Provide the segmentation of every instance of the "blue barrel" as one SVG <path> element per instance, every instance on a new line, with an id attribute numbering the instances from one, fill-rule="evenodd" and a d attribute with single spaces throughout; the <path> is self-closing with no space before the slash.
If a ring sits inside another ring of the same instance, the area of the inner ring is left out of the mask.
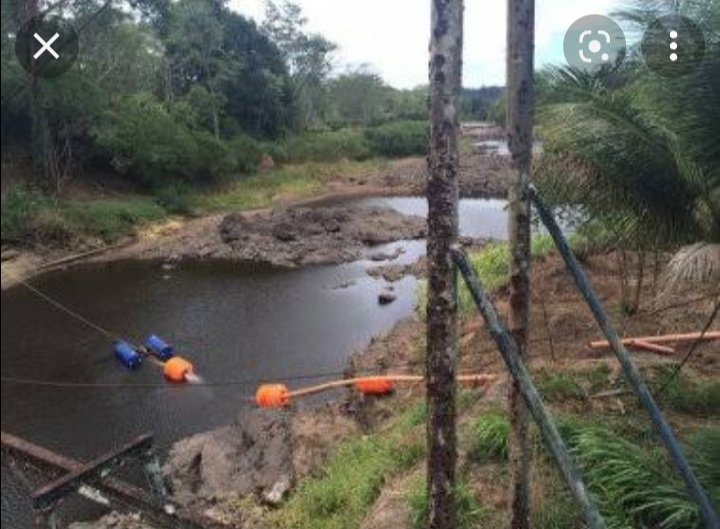
<path id="1" fill-rule="evenodd" d="M 172 346 L 166 343 L 166 342 L 156 335 L 149 335 L 146 340 L 146 345 L 150 351 L 154 353 L 160 360 L 165 361 L 174 356 L 175 352 Z"/>
<path id="2" fill-rule="evenodd" d="M 130 369 L 133 369 L 139 366 L 142 362 L 142 356 L 128 343 L 120 340 L 113 343 L 113 348 L 115 356 L 124 366 Z"/>

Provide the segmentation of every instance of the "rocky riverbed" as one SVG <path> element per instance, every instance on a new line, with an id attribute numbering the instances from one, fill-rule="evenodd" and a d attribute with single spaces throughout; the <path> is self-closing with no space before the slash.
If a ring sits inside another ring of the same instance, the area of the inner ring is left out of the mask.
<path id="1" fill-rule="evenodd" d="M 314 264 L 334 264 L 356 260 L 362 257 L 367 247 L 402 239 L 418 239 L 426 236 L 426 221 L 420 216 L 405 216 L 389 208 L 377 207 L 366 208 L 354 207 L 317 207 L 275 211 L 258 215 L 248 215 L 241 213 L 233 213 L 224 218 L 219 227 L 221 240 L 229 246 L 232 256 L 236 259 L 286 267 L 293 267 Z"/>

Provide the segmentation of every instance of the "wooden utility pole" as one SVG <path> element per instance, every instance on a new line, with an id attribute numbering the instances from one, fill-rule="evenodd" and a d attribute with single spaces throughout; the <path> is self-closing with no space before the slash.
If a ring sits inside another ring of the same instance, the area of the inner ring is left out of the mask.
<path id="1" fill-rule="evenodd" d="M 429 50 L 430 120 L 430 145 L 428 158 L 429 176 L 427 187 L 428 207 L 428 243 L 427 355 L 426 362 L 427 384 L 427 434 L 428 456 L 427 461 L 428 527 L 432 529 L 454 529 L 456 525 L 454 491 L 456 458 L 455 405 L 455 376 L 457 352 L 457 309 L 455 295 L 455 273 L 451 255 L 451 248 L 458 238 L 458 187 L 459 97 L 461 85 L 463 0 L 431 0 L 431 34 Z"/>
<path id="2" fill-rule="evenodd" d="M 530 293 L 529 275 L 530 267 L 530 210 L 529 189 L 532 159 L 534 94 L 533 79 L 534 31 L 534 0 L 508 0 L 507 33 L 507 136 L 516 177 L 510 188 L 509 197 L 509 215 L 510 273 L 509 329 L 518 347 L 519 352 L 523 357 L 527 349 Z M 511 477 L 510 504 L 510 529 L 529 529 L 529 477 L 530 455 L 527 432 L 528 419 L 517 381 L 512 381 L 509 393 L 509 410 L 511 426 L 509 456 Z"/>

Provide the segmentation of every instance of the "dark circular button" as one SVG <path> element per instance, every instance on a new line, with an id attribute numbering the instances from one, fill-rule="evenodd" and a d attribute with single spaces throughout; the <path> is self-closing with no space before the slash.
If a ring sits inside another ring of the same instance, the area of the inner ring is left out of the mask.
<path id="1" fill-rule="evenodd" d="M 587 15 L 575 21 L 566 32 L 563 43 L 563 47 L 565 58 L 571 67 L 593 73 L 601 71 L 612 71 L 620 65 L 626 54 L 626 39 L 621 27 L 611 18 L 600 15 Z"/>
<path id="2" fill-rule="evenodd" d="M 644 34 L 641 45 L 642 53 L 646 64 L 654 72 L 666 78 L 676 78 L 689 74 L 697 68 L 704 59 L 706 45 L 704 35 L 698 26 L 689 18 L 677 15 L 670 15 L 661 17 L 652 22 Z"/>
<path id="3" fill-rule="evenodd" d="M 57 17 L 36 16 L 32 18 L 21 27 L 17 34 L 15 44 L 15 53 L 22 67 L 30 74 L 45 78 L 57 77 L 68 71 L 72 66 L 77 58 L 79 51 L 79 39 L 77 33 L 71 24 Z"/>

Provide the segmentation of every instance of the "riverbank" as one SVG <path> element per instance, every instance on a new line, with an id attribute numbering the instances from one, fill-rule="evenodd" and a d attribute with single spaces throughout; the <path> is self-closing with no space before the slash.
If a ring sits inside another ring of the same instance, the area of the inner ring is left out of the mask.
<path id="1" fill-rule="evenodd" d="M 298 399 L 282 410 L 245 410 L 229 425 L 179 441 L 172 449 L 165 470 L 175 490 L 175 499 L 233 528 L 317 528 L 410 529 L 422 526 L 425 418 L 424 393 L 422 385 L 403 385 L 388 397 L 362 396 L 349 389 L 337 393 L 335 399 L 323 405 Z M 536 258 L 533 268 L 530 354 L 527 362 L 542 396 L 560 422 L 562 430 L 586 472 L 598 463 L 574 439 L 575 434 L 623 446 L 616 455 L 629 458 L 627 464 L 643 474 L 640 486 L 647 487 L 649 478 L 691 506 L 658 447 L 645 413 L 627 389 L 616 361 L 608 352 L 590 352 L 585 343 L 601 337 L 592 316 L 566 274 L 561 258 L 551 251 Z M 491 373 L 498 378 L 486 388 L 461 388 L 458 395 L 459 493 L 463 499 L 460 527 L 500 526 L 507 506 L 506 437 L 505 396 L 509 387 L 506 371 L 481 319 L 470 309 L 461 313 L 459 373 Z M 621 295 L 615 254 L 593 253 L 584 262 L 594 285 L 624 336 L 696 331 L 713 312 L 712 300 L 700 290 L 658 296 L 661 286 L 649 280 L 643 288 L 641 309 L 632 316 L 618 310 Z M 679 376 L 657 400 L 684 443 L 695 447 L 698 440 L 720 436 L 720 360 L 716 343 L 701 344 Z M 399 323 L 391 332 L 376 339 L 347 362 L 346 377 L 366 373 L 422 373 L 424 366 L 424 322 L 417 314 Z M 582 526 L 581 517 L 535 432 L 533 436 L 533 528 L 571 529 Z M 659 389 L 693 344 L 685 344 L 669 356 L 634 352 L 633 357 L 655 391 Z M 629 515 L 626 507 L 609 503 L 604 515 L 656 517 L 656 507 L 638 515 Z M 501 284 L 493 294 L 500 312 L 507 311 L 507 294 Z M 609 494 L 597 475 L 589 480 L 595 494 Z M 712 441 L 701 457 L 715 457 L 718 444 Z M 719 485 L 702 478 L 709 491 Z M 622 497 L 631 496 L 632 489 L 617 491 Z M 96 529 L 110 527 L 101 523 L 87 526 Z M 614 392 L 607 398 L 598 396 L 609 391 Z"/>
<path id="2" fill-rule="evenodd" d="M 333 403 L 315 410 L 298 401 L 286 410 L 257 412 L 259 416 L 299 422 L 310 416 L 323 425 L 310 440 L 296 434 L 294 428 L 285 429 L 282 446 L 290 446 L 301 453 L 314 452 L 313 465 L 298 471 L 292 450 L 286 457 L 286 474 L 280 473 L 248 494 L 234 494 L 235 479 L 246 479 L 247 473 L 235 471 L 244 457 L 225 429 L 176 444 L 166 468 L 176 487 L 187 492 L 192 482 L 204 492 L 189 500 L 198 508 L 235 528 L 289 527 L 391 529 L 422 527 L 425 406 L 421 385 L 400 386 L 392 397 L 363 397 L 349 390 Z M 654 473 L 658 485 L 684 492 L 664 461 L 651 434 L 647 417 L 632 395 L 621 393 L 625 386 L 618 365 L 609 353 L 590 352 L 584 344 L 601 336 L 594 319 L 565 273 L 561 258 L 552 252 L 536 262 L 533 271 L 530 368 L 543 397 L 561 422 L 566 437 L 573 428 L 591 435 L 609 435 L 614 443 L 623 443 L 629 457 L 648 451 L 649 461 L 632 461 L 631 465 L 648 465 L 639 470 Z M 462 388 L 458 394 L 459 482 L 467 505 L 462 506 L 463 527 L 502 525 L 508 500 L 503 441 L 498 446 L 489 441 L 487 428 L 501 428 L 493 435 L 502 437 L 508 378 L 482 320 L 470 310 L 461 317 L 459 372 L 495 374 L 498 380 L 485 389 Z M 620 288 L 614 265 L 615 255 L 595 254 L 585 262 L 592 281 L 618 326 L 627 335 L 656 334 L 697 330 L 713 312 L 712 301 L 697 291 L 657 297 L 657 285 L 647 284 L 643 289 L 643 306 L 634 316 L 619 313 Z M 720 360 L 716 343 L 701 344 L 678 378 L 658 399 L 664 412 L 685 443 L 692 444 L 698 435 L 720 435 Z M 424 368 L 424 322 L 416 315 L 398 324 L 392 332 L 350 359 L 346 373 L 421 373 Z M 581 525 L 581 517 L 539 439 L 533 433 L 533 527 L 570 529 Z M 679 346 L 671 357 L 633 352 L 634 358 L 653 389 L 659 388 L 692 345 Z M 223 485 L 221 494 L 208 496 L 202 477 L 214 470 L 223 474 L 209 479 Z M 220 460 L 236 462 L 225 468 L 207 455 L 218 454 L 217 435 L 224 439 Z M 501 312 L 507 311 L 507 296 L 502 286 L 494 296 Z M 577 447 L 576 457 L 590 465 L 590 456 Z M 601 483 L 591 478 L 591 489 L 602 495 Z M 621 390 L 611 398 L 594 398 L 609 390 Z M 255 435 L 246 433 L 233 437 L 239 442 Z M 192 455 L 198 466 L 183 464 Z M 270 439 L 262 438 L 263 447 L 272 444 Z M 250 422 L 238 420 L 235 429 Z M 652 507 L 644 517 L 656 515 Z"/>

